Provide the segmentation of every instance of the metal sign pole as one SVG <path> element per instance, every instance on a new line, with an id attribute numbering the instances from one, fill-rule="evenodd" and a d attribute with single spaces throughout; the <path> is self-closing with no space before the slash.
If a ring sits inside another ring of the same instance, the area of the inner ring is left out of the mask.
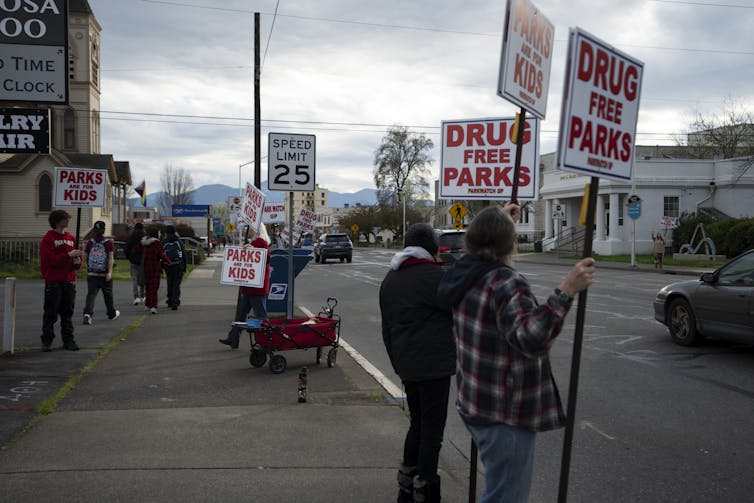
<path id="1" fill-rule="evenodd" d="M 289 243 L 288 266 L 288 288 L 287 293 L 288 297 L 287 302 L 287 309 L 286 313 L 288 319 L 293 318 L 293 308 L 294 282 L 293 243 L 294 238 L 293 229 L 294 225 L 293 216 L 294 192 L 289 192 Z"/>
<path id="2" fill-rule="evenodd" d="M 584 327 L 587 296 L 587 289 L 579 293 L 570 377 L 566 418 L 566 425 L 562 457 L 558 499 L 558 503 L 565 503 L 567 499 L 568 478 L 569 474 L 577 395 Z M 599 177 L 592 177 L 590 183 L 584 242 L 583 258 L 591 257 L 593 240 L 596 204 L 599 187 Z"/>
<path id="3" fill-rule="evenodd" d="M 517 122 L 516 154 L 515 156 L 514 173 L 512 182 L 511 199 L 511 203 L 518 204 L 517 196 L 518 194 L 518 184 L 523 146 L 524 131 L 524 127 L 526 116 L 526 109 L 521 107 Z"/>

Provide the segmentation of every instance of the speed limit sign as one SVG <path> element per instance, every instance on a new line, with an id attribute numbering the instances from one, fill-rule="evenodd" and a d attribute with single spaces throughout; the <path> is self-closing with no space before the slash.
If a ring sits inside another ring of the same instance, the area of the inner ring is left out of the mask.
<path id="1" fill-rule="evenodd" d="M 315 155 L 316 139 L 315 135 L 299 134 L 269 133 L 268 138 L 268 189 L 275 191 L 298 191 L 311 192 L 315 190 Z"/>

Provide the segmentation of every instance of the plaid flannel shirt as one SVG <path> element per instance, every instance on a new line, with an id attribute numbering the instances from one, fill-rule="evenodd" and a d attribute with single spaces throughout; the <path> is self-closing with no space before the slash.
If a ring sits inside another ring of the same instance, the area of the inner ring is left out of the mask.
<path id="1" fill-rule="evenodd" d="M 549 297 L 546 304 L 540 306 L 525 279 L 517 272 L 508 268 L 500 268 L 488 273 L 469 290 L 453 311 L 457 348 L 457 380 L 458 396 L 456 405 L 460 414 L 467 422 L 475 424 L 503 423 L 531 431 L 544 431 L 562 427 L 565 421 L 560 398 L 551 370 L 548 351 L 560 331 L 571 303 L 554 294 Z"/>

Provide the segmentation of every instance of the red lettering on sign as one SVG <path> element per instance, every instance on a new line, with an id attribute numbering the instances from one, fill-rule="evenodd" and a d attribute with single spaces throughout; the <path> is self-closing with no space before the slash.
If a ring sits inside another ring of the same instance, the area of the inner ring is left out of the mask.
<path id="1" fill-rule="evenodd" d="M 590 82 L 597 87 L 616 96 L 623 95 L 627 101 L 634 101 L 638 96 L 639 74 L 638 67 L 606 51 L 600 47 L 594 48 L 588 41 L 582 40 L 579 47 L 577 77 L 580 81 Z"/>
<path id="2" fill-rule="evenodd" d="M 578 143 L 577 149 L 584 152 L 626 162 L 630 159 L 632 140 L 632 135 L 627 132 L 611 128 L 601 124 L 596 124 L 591 121 L 584 122 L 580 117 L 572 116 L 571 121 L 570 134 L 568 140 L 568 146 L 572 149 Z"/>
<path id="3" fill-rule="evenodd" d="M 464 144 L 469 147 L 474 146 L 499 146 L 505 143 L 507 136 L 513 143 L 515 139 L 514 135 L 515 129 L 512 122 L 510 129 L 507 122 L 490 122 L 488 123 L 470 123 L 463 125 L 451 125 L 447 126 L 446 143 L 448 147 L 454 147 Z M 524 121 L 524 127 L 523 144 L 531 142 L 531 125 L 528 121 Z"/>
<path id="4" fill-rule="evenodd" d="M 484 186 L 482 187 L 512 186 L 511 177 L 514 167 L 482 167 L 475 169 L 465 167 L 460 169 L 454 168 L 446 168 L 444 171 L 444 178 L 443 182 L 445 186 L 450 186 L 452 182 L 459 187 L 467 186 L 471 187 Z M 531 183 L 530 169 L 525 166 L 520 166 L 518 183 L 519 187 L 526 186 Z"/>

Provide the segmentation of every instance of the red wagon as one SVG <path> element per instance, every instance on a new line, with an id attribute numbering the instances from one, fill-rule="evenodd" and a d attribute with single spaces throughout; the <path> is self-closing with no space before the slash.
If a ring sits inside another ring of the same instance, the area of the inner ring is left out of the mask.
<path id="1" fill-rule="evenodd" d="M 249 359 L 251 365 L 256 368 L 261 367 L 267 362 L 267 355 L 270 355 L 269 367 L 272 373 L 282 373 L 288 364 L 284 356 L 274 353 L 287 350 L 316 348 L 316 363 L 320 364 L 324 348 L 330 348 L 327 354 L 327 367 L 333 367 L 336 361 L 340 330 L 340 317 L 333 312 L 338 300 L 332 298 L 327 298 L 327 304 L 318 315 L 308 318 L 288 318 L 265 320 L 251 317 L 246 323 L 240 322 L 233 323 L 241 326 L 250 333 L 251 351 Z"/>

